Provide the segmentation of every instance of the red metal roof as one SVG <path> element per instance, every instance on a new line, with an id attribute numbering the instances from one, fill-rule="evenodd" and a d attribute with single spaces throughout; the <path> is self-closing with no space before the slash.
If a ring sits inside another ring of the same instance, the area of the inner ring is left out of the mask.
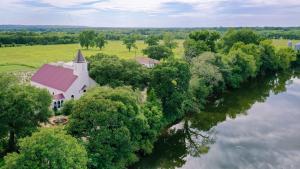
<path id="1" fill-rule="evenodd" d="M 159 61 L 151 58 L 145 57 L 137 57 L 136 60 L 138 63 L 143 64 L 158 64 L 161 62 Z"/>
<path id="2" fill-rule="evenodd" d="M 53 65 L 45 64 L 35 73 L 31 79 L 32 81 L 43 85 L 49 87 L 53 88 L 58 90 L 65 91 L 70 87 L 77 78 L 77 76 L 73 74 L 73 70 L 71 69 Z"/>
<path id="3" fill-rule="evenodd" d="M 64 95 L 61 93 L 60 94 L 54 95 L 53 98 L 55 100 L 60 100 L 65 99 Z"/>

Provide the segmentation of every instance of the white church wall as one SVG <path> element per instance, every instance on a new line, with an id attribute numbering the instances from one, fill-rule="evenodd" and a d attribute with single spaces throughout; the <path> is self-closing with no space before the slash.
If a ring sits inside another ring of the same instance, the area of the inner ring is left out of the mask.
<path id="1" fill-rule="evenodd" d="M 39 83 L 37 83 L 32 81 L 30 82 L 32 86 L 34 86 L 38 88 L 47 89 L 51 95 L 56 95 L 61 93 L 65 93 L 63 91 L 59 90 L 46 86 Z"/>

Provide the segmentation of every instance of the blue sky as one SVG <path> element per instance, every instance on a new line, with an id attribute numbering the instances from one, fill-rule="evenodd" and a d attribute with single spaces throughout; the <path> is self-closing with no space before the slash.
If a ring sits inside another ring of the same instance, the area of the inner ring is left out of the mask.
<path id="1" fill-rule="evenodd" d="M 75 25 L 86 26 L 109 27 L 203 27 L 226 26 L 300 26 L 300 0 L 0 0 L 0 24 L 46 25 Z"/>

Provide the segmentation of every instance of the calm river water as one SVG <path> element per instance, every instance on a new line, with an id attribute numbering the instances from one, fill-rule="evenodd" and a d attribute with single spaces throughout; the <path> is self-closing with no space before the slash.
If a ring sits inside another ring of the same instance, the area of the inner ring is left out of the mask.
<path id="1" fill-rule="evenodd" d="M 300 71 L 283 73 L 271 77 L 254 80 L 244 85 L 239 89 L 226 93 L 219 99 L 213 103 L 209 103 L 203 112 L 187 117 L 177 124 L 173 126 L 162 135 L 157 142 L 152 154 L 141 159 L 133 168 L 136 169 L 176 168 L 193 169 L 300 169 Z"/>

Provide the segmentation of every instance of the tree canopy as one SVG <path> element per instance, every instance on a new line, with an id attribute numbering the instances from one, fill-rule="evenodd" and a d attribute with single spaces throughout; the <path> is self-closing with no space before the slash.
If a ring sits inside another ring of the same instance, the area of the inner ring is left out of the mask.
<path id="1" fill-rule="evenodd" d="M 63 130 L 59 129 L 51 128 L 41 128 L 40 131 L 33 133 L 31 137 L 26 137 L 20 140 L 19 144 L 20 148 L 19 153 L 14 153 L 8 154 L 5 158 L 5 165 L 0 169 L 71 169 L 87 169 L 87 153 L 84 146 L 80 145 L 76 139 L 66 134 Z"/>
<path id="2" fill-rule="evenodd" d="M 197 105 L 201 108 L 206 101 L 207 97 L 214 92 L 218 91 L 219 92 L 223 90 L 224 86 L 224 81 L 222 73 L 216 63 L 217 58 L 215 54 L 210 52 L 206 52 L 192 59 L 191 64 L 191 68 L 190 66 L 192 76 L 191 78 L 190 85 L 190 89 L 192 93 L 195 97 L 197 101 Z"/>
<path id="3" fill-rule="evenodd" d="M 149 35 L 149 37 L 148 35 L 144 41 L 144 43 L 148 45 L 149 46 L 158 45 L 159 43 L 159 37 L 154 35 Z"/>
<path id="4" fill-rule="evenodd" d="M 129 88 L 123 87 L 114 89 L 107 87 L 96 87 L 78 100 L 73 109 L 67 129 L 69 133 L 78 138 L 82 138 L 83 137 L 87 139 L 86 145 L 90 161 L 89 168 L 123 168 L 129 164 L 131 164 L 138 160 L 135 152 L 139 151 L 143 152 L 151 152 L 153 142 L 157 135 L 154 133 L 156 124 L 154 124 L 153 120 L 159 120 L 160 117 L 159 109 L 155 108 L 142 109 L 140 98 L 140 95 Z M 155 111 L 149 113 L 149 111 L 155 109 Z M 151 117 L 148 124 L 148 117 Z M 159 121 L 155 122 L 159 125 Z M 152 126 L 154 130 L 151 129 Z"/>
<path id="5" fill-rule="evenodd" d="M 0 126 L 1 130 L 0 135 L 1 139 L 4 138 L 8 138 L 8 147 L 6 147 L 8 152 L 15 151 L 17 150 L 16 144 L 18 139 L 31 134 L 31 133 L 37 129 L 41 122 L 46 122 L 51 113 L 49 109 L 51 102 L 51 97 L 49 93 L 44 89 L 39 89 L 31 86 L 23 85 L 19 84 L 8 75 L 0 74 L 0 85 L 4 90 L 0 90 Z"/>
<path id="6" fill-rule="evenodd" d="M 229 52 L 231 48 L 234 44 L 238 42 L 242 42 L 245 44 L 254 44 L 258 45 L 262 39 L 262 37 L 254 31 L 250 29 L 238 29 L 240 30 L 234 29 L 230 29 L 232 30 L 227 31 L 223 37 L 222 38 L 219 45 L 220 45 L 221 50 L 227 53 L 228 52 Z"/>
<path id="7" fill-rule="evenodd" d="M 81 46 L 86 48 L 87 50 L 89 47 L 93 47 L 95 45 L 95 41 L 94 41 L 97 35 L 96 35 L 95 31 L 91 30 L 87 30 L 82 32 L 79 34 L 79 41 Z"/>
<path id="8" fill-rule="evenodd" d="M 133 34 L 129 35 L 123 38 L 123 43 L 129 51 L 130 52 L 132 48 L 136 48 L 136 39 L 135 35 L 131 35 Z"/>
<path id="9" fill-rule="evenodd" d="M 167 61 L 160 64 L 153 68 L 151 72 L 151 78 L 150 89 L 153 89 L 157 97 L 161 99 L 163 110 L 167 119 L 171 121 L 175 120 L 183 116 L 182 105 L 186 98 L 189 85 L 190 78 L 191 76 L 188 63 L 181 60 L 171 59 Z"/>
<path id="10" fill-rule="evenodd" d="M 186 60 L 190 62 L 192 58 L 196 57 L 201 54 L 208 51 L 215 52 L 216 52 L 216 41 L 220 38 L 220 34 L 214 31 L 200 30 L 202 31 L 196 31 L 192 32 L 189 34 L 189 38 L 184 42 L 184 48 L 185 50 L 184 55 Z"/>
<path id="11" fill-rule="evenodd" d="M 171 49 L 163 45 L 153 45 L 151 46 L 150 46 L 143 50 L 143 53 L 149 57 L 153 59 L 159 60 L 168 58 L 169 57 L 173 55 L 173 53 Z"/>
<path id="12" fill-rule="evenodd" d="M 175 40 L 175 38 L 171 33 L 167 32 L 163 34 L 163 41 L 165 46 L 171 49 L 173 49 L 177 47 L 178 45 L 178 44 Z"/>
<path id="13" fill-rule="evenodd" d="M 105 48 L 104 47 L 108 42 L 106 40 L 104 35 L 102 34 L 98 34 L 98 35 L 95 39 L 95 46 L 99 48 L 101 50 L 103 49 L 101 48 Z"/>
<path id="14" fill-rule="evenodd" d="M 130 85 L 134 87 L 135 88 L 143 88 L 148 84 L 149 80 L 149 70 L 133 60 L 126 60 L 120 59 L 116 56 L 111 56 L 103 54 L 98 54 L 93 56 L 92 56 L 88 59 L 90 63 L 89 70 L 90 75 L 95 81 L 101 85 L 109 85 L 112 87 L 114 87 L 126 85 Z"/>

